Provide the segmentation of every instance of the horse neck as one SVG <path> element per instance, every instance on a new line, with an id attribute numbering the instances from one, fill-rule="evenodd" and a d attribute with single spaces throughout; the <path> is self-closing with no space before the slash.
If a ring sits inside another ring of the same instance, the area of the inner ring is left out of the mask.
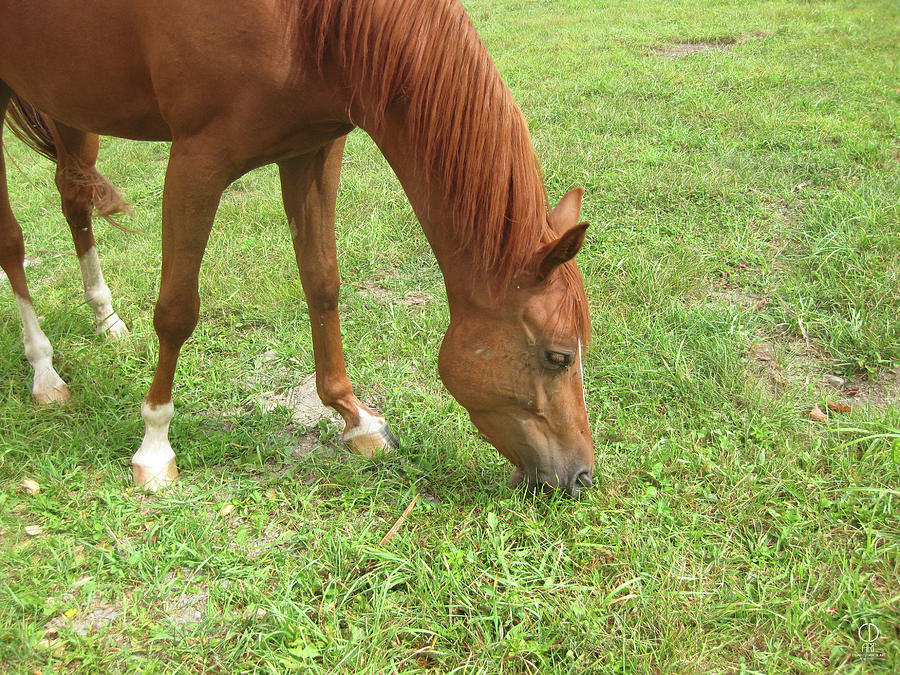
<path id="1" fill-rule="evenodd" d="M 451 314 L 464 307 L 484 306 L 490 302 L 491 293 L 485 293 L 486 289 L 493 287 L 495 281 L 477 262 L 471 247 L 461 246 L 450 218 L 452 210 L 445 198 L 440 175 L 426 173 L 416 159 L 418 147 L 416 141 L 410 137 L 403 114 L 395 110 L 388 113 L 375 130 L 368 131 L 397 176 L 405 192 L 440 267 L 445 283 Z"/>

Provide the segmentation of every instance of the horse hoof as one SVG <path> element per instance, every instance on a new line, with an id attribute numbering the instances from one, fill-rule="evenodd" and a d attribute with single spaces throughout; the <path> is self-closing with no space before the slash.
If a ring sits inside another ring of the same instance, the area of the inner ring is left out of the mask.
<path id="1" fill-rule="evenodd" d="M 96 327 L 96 332 L 99 336 L 104 334 L 110 339 L 118 339 L 128 335 L 129 331 L 125 323 L 114 314 Z"/>
<path id="2" fill-rule="evenodd" d="M 146 491 L 155 492 L 174 483 L 178 476 L 178 472 L 175 459 L 173 458 L 166 463 L 163 467 L 149 467 L 132 463 L 134 485 Z"/>
<path id="3" fill-rule="evenodd" d="M 51 386 L 33 390 L 33 397 L 36 403 L 40 405 L 59 404 L 65 404 L 70 398 L 70 394 L 65 383 L 60 380 L 58 383 Z"/>
<path id="4" fill-rule="evenodd" d="M 399 441 L 383 418 L 368 415 L 361 420 L 359 425 L 345 431 L 342 436 L 345 443 L 351 451 L 371 457 L 380 452 L 390 451 L 399 447 Z"/>

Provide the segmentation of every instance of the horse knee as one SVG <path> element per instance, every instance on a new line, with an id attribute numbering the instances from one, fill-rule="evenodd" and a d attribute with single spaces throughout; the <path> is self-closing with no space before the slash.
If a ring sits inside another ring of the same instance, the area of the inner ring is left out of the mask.
<path id="1" fill-rule="evenodd" d="M 311 309 L 321 313 L 333 312 L 338 309 L 339 301 L 340 284 L 339 280 L 323 279 L 312 283 L 304 284 L 304 288 L 308 305 Z"/>
<path id="2" fill-rule="evenodd" d="M 190 336 L 196 326 L 199 315 L 199 297 L 178 301 L 167 300 L 160 297 L 154 312 L 154 328 L 161 342 L 166 341 L 177 344 L 183 344 Z"/>

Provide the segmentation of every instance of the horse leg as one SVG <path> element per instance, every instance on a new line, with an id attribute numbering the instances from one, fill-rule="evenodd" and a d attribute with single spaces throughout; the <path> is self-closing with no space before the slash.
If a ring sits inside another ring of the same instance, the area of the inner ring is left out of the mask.
<path id="1" fill-rule="evenodd" d="M 100 141 L 96 135 L 86 133 L 54 122 L 50 125 L 54 133 L 57 155 L 56 183 L 62 199 L 62 209 L 71 231 L 82 274 L 85 300 L 95 314 L 97 334 L 106 333 L 111 339 L 127 335 L 128 330 L 111 306 L 111 293 L 103 277 L 92 231 L 92 213 L 95 207 L 102 213 L 128 208 L 105 178 L 96 171 L 95 166 Z M 97 191 L 105 198 L 105 203 L 97 203 Z"/>
<path id="2" fill-rule="evenodd" d="M 228 182 L 228 174 L 219 161 L 188 141 L 175 141 L 171 149 L 164 187 L 162 229 L 162 269 L 159 295 L 154 316 L 154 325 L 159 341 L 158 362 L 153 381 L 142 406 L 142 416 L 145 422 L 145 433 L 141 446 L 131 459 L 135 485 L 154 491 L 173 482 L 177 476 L 175 455 L 168 439 L 168 428 L 174 413 L 172 390 L 177 359 L 182 345 L 192 333 L 199 315 L 198 277 L 202 259 L 221 195 Z"/>
<path id="3" fill-rule="evenodd" d="M 2 133 L 3 121 L 11 91 L 4 83 L 0 81 L 0 264 L 10 282 L 18 307 L 22 324 L 24 349 L 26 357 L 33 369 L 33 398 L 39 403 L 64 402 L 69 396 L 66 386 L 53 367 L 52 362 L 53 351 L 49 341 L 41 329 L 33 307 L 24 272 L 24 242 L 21 229 L 12 212 L 8 196 L 5 165 L 2 143 Z"/>
<path id="4" fill-rule="evenodd" d="M 371 455 L 380 450 L 397 446 L 397 440 L 382 417 L 362 404 L 356 396 L 347 375 L 342 347 L 338 307 L 340 281 L 337 267 L 334 222 L 337 189 L 345 138 L 341 137 L 316 153 L 279 164 L 283 200 L 293 240 L 293 245 L 309 310 L 315 358 L 317 392 L 322 402 L 336 410 L 345 421 L 344 441 L 353 449 L 363 454 Z"/>

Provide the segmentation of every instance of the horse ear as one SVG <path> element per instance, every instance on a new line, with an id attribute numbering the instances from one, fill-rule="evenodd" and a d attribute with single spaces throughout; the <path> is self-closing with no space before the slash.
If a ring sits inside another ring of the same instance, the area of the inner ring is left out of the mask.
<path id="1" fill-rule="evenodd" d="M 578 224 L 584 190 L 582 187 L 577 187 L 568 191 L 553 210 L 550 215 L 551 224 L 556 232 L 564 232 Z"/>
<path id="2" fill-rule="evenodd" d="M 576 225 L 567 230 L 564 234 L 554 241 L 544 245 L 538 252 L 536 256 L 537 264 L 537 278 L 539 282 L 545 280 L 555 268 L 573 258 L 582 247 L 588 226 L 587 222 Z"/>

